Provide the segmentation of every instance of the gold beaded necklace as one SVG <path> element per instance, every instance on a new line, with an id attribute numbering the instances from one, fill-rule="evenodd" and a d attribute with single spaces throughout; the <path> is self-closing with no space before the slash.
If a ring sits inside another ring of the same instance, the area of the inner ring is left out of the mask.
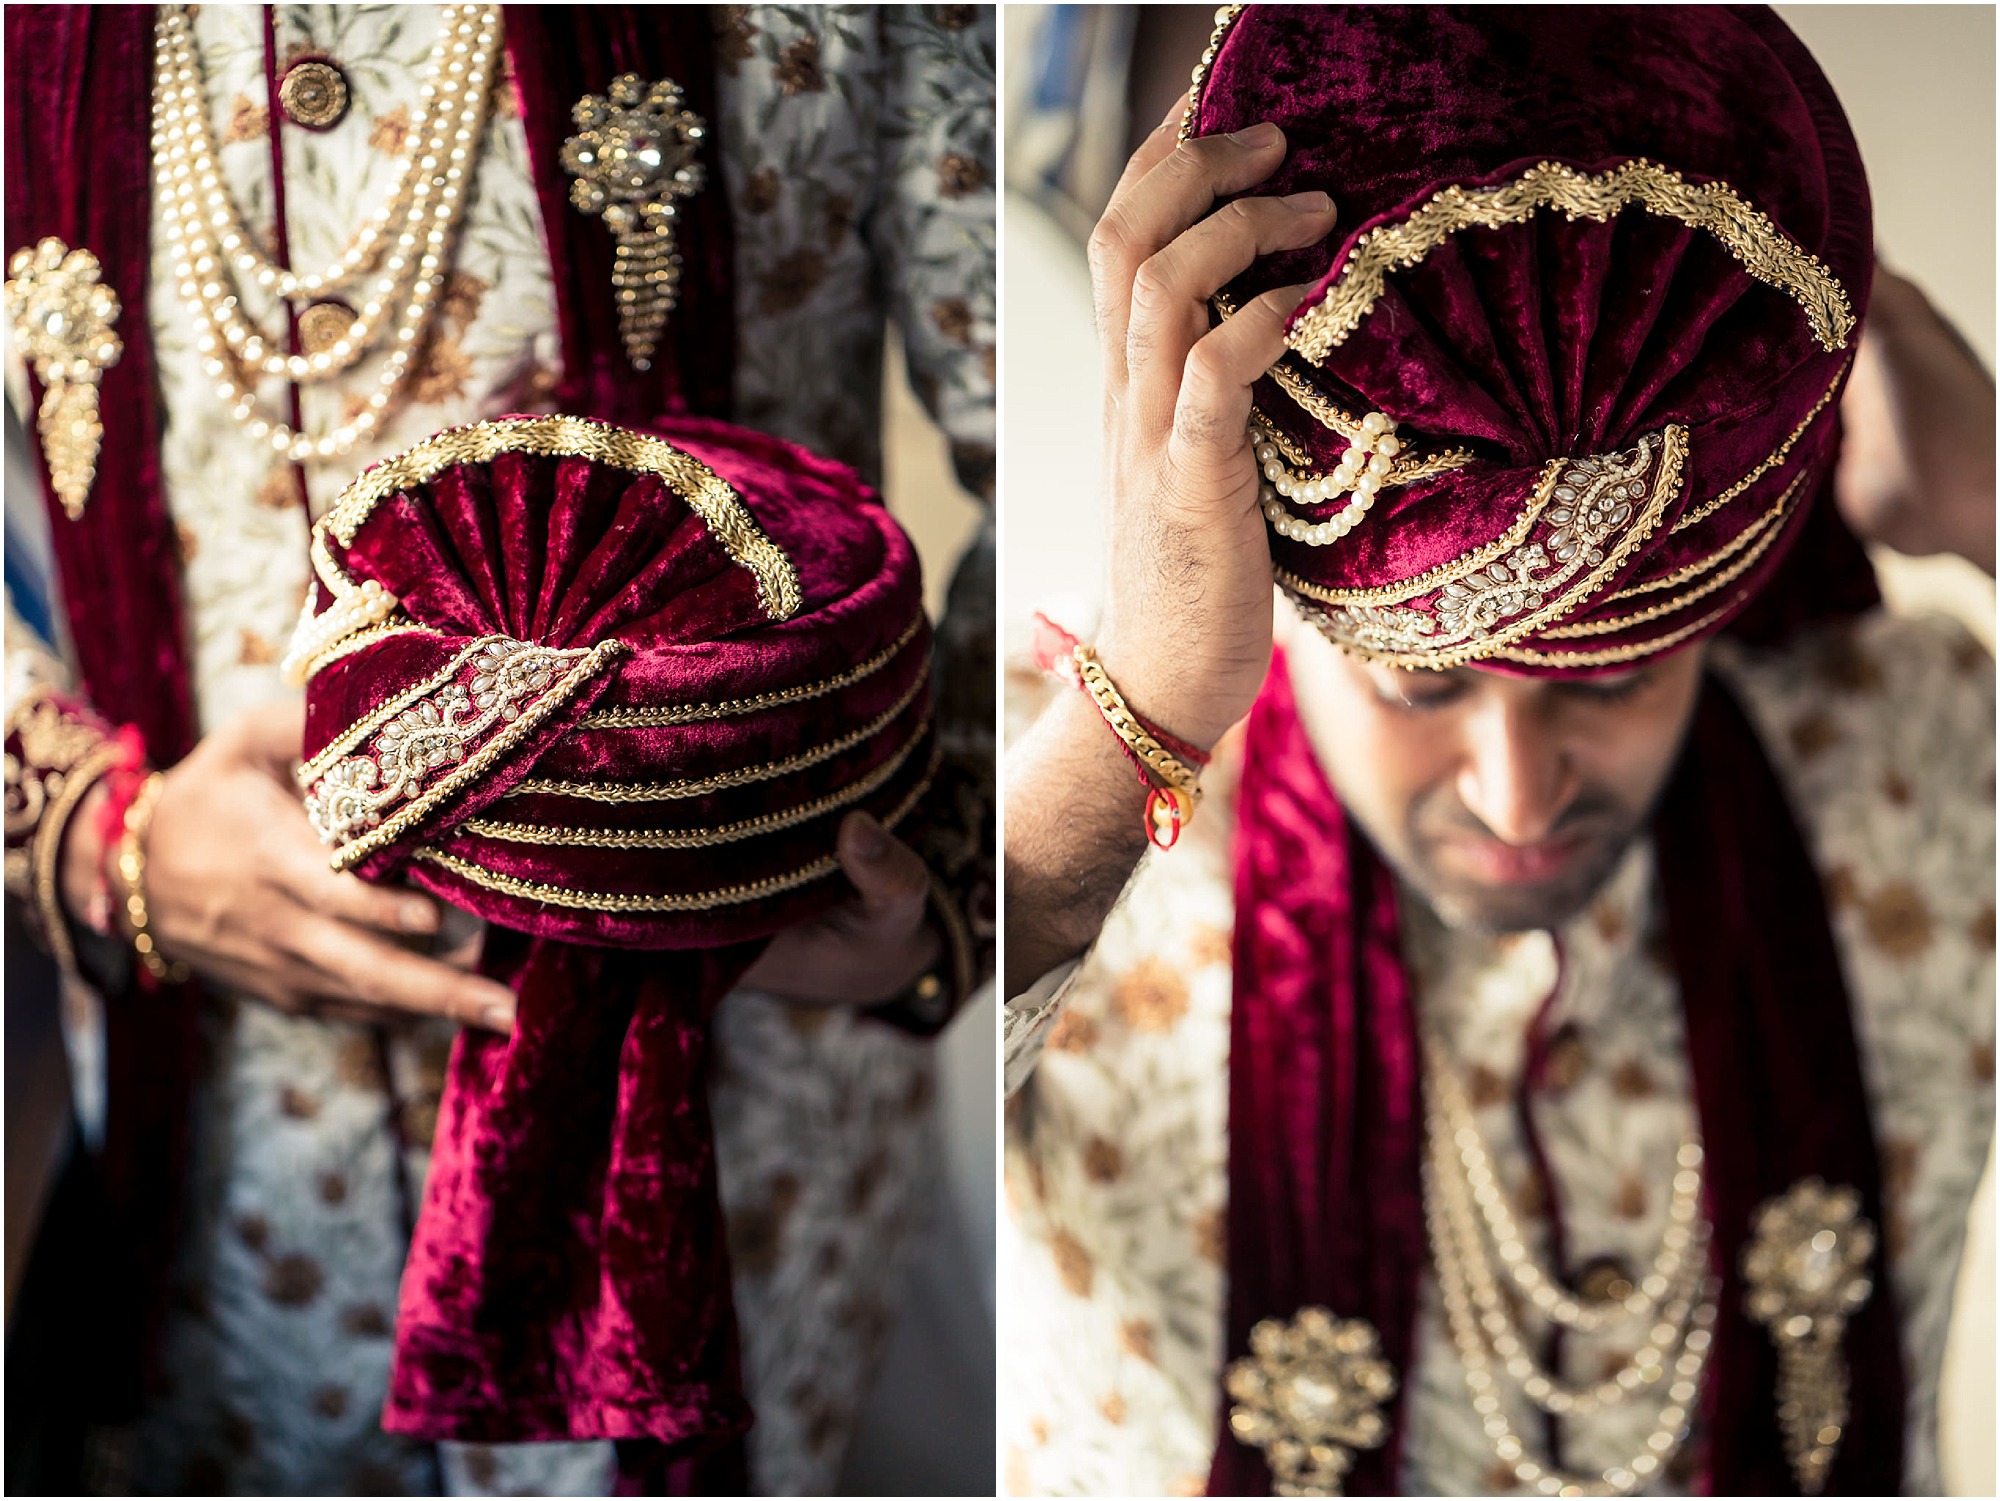
<path id="1" fill-rule="evenodd" d="M 208 120 L 199 61 L 187 6 L 162 6 L 156 26 L 154 130 L 156 177 L 181 295 L 197 319 L 197 351 L 222 403 L 253 436 L 295 462 L 323 461 L 342 455 L 379 427 L 412 366 L 437 306 L 460 226 L 484 128 L 501 36 L 498 6 L 451 5 L 443 8 L 440 34 L 425 70 L 409 162 L 380 209 L 366 222 L 340 259 L 322 273 L 301 275 L 275 265 L 256 250 L 225 187 Z M 251 278 L 264 290 L 293 303 L 367 280 L 355 321 L 325 348 L 308 356 L 269 352 L 266 339 L 244 318 L 239 277 Z M 389 348 L 375 389 L 353 416 L 316 439 L 264 414 L 256 401 L 255 382 L 267 376 L 308 384 L 334 379 L 382 342 Z"/>

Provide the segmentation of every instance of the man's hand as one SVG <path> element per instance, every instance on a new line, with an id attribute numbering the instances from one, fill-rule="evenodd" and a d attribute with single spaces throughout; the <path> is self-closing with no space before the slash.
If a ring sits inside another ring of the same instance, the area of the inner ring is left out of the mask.
<path id="1" fill-rule="evenodd" d="M 1989 374 L 1914 284 L 1878 265 L 1855 367 L 1842 400 L 1844 439 L 1835 479 L 1835 497 L 1841 513 L 1859 536 L 1913 556 L 1953 552 L 1993 574 L 1995 539 L 1994 384 Z"/>
<path id="2" fill-rule="evenodd" d="M 1308 246 L 1327 237 L 1335 208 L 1325 193 L 1239 199 L 1211 214 L 1217 197 L 1252 187 L 1284 159 L 1284 135 L 1268 122 L 1235 134 L 1177 143 L 1179 104 L 1130 161 L 1091 240 L 1090 254 L 1105 372 L 1106 464 L 1111 512 L 1110 579 L 1098 651 L 1107 671 L 1139 712 L 1205 749 L 1246 712 L 1267 671 L 1272 646 L 1272 572 L 1248 422 L 1252 383 L 1283 354 L 1283 327 L 1306 289 L 1286 286 L 1257 297 L 1219 328 L 1209 328 L 1208 299 L 1262 254 Z"/>
<path id="3" fill-rule="evenodd" d="M 839 831 L 836 854 L 856 894 L 821 916 L 777 935 L 742 978 L 742 984 L 800 1006 L 870 1005 L 893 999 L 938 962 L 942 942 L 927 920 L 928 873 L 920 857 L 866 812 L 848 814 Z"/>
<path id="4" fill-rule="evenodd" d="M 1296 286 L 1266 292 L 1211 331 L 1207 299 L 1262 254 L 1320 243 L 1334 227 L 1335 207 L 1323 193 L 1240 199 L 1213 213 L 1214 200 L 1264 181 L 1284 158 L 1283 133 L 1268 123 L 1231 135 L 1178 142 L 1179 102 L 1131 159 L 1092 238 L 1090 252 L 1105 373 L 1105 463 L 1111 530 L 1106 608 L 1095 646 L 1106 671 L 1138 713 L 1205 750 L 1248 710 L 1268 670 L 1273 640 L 1273 576 L 1248 425 L 1252 383 L 1283 355 L 1283 326 L 1305 291 Z M 1009 917 L 1005 983 L 1013 995 L 1090 944 L 1145 848 L 1142 789 L 1113 734 L 1083 693 L 1062 694 L 1010 754 L 1005 847 Z"/>
<path id="5" fill-rule="evenodd" d="M 188 757 L 166 774 L 146 845 L 145 889 L 151 930 L 162 952 L 203 975 L 287 1011 L 377 1020 L 386 1012 L 438 1015 L 507 1033 L 513 1026 L 514 996 L 505 986 L 467 972 L 474 946 L 462 945 L 452 964 L 417 955 L 391 935 L 431 936 L 441 929 L 441 904 L 421 893 L 366 884 L 352 875 L 335 873 L 302 808 L 291 770 L 301 756 L 305 706 L 297 699 L 251 710 L 205 737 Z M 93 840 L 66 860 L 66 894 L 73 911 L 81 911 L 98 851 Z"/>

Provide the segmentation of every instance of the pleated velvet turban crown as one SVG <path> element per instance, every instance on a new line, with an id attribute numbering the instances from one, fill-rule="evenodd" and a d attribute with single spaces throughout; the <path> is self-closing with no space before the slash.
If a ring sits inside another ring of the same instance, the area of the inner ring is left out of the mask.
<path id="1" fill-rule="evenodd" d="M 933 775 L 928 629 L 913 546 L 851 471 L 780 441 L 696 418 L 668 419 L 643 432 L 558 416 L 504 418 L 444 432 L 363 473 L 313 530 L 316 587 L 288 665 L 307 680 L 305 805 L 339 867 L 374 881 L 406 880 L 489 921 L 479 967 L 518 994 L 513 1035 L 466 1029 L 454 1045 L 402 1291 L 385 1426 L 425 1438 L 466 1440 L 646 1439 L 684 1457 L 747 1427 L 706 1097 L 707 1017 L 770 935 L 821 910 L 846 890 L 834 852 L 838 822 L 854 808 L 905 826 Z"/>
<path id="2" fill-rule="evenodd" d="M 1830 87 L 1799 41 L 1767 9 L 1744 7 L 1440 7 L 1278 5 L 1224 8 L 1193 88 L 1183 135 L 1229 132 L 1268 118 L 1287 132 L 1288 157 L 1256 194 L 1328 190 L 1341 211 L 1335 240 L 1261 258 L 1215 301 L 1221 317 L 1273 286 L 1311 284 L 1287 331 L 1288 353 L 1253 392 L 1278 581 L 1330 639 L 1360 655 L 1408 668 L 1480 663 L 1540 675 L 1612 669 L 1721 630 L 1759 594 L 1792 550 L 1860 563 L 1850 537 L 1798 539 L 1840 524 L 1818 500 L 1837 452 L 1837 402 L 1851 363 L 1872 268 L 1871 206 L 1857 147 Z M 1351 446 L 1378 453 L 1385 417 L 1395 440 L 1372 505 L 1358 507 L 1339 465 Z"/>
<path id="3" fill-rule="evenodd" d="M 444 432 L 362 475 L 314 531 L 318 591 L 298 656 L 312 656 L 304 783 L 309 811 L 339 866 L 376 879 L 398 873 L 494 923 L 573 941 L 662 948 L 706 946 L 774 931 L 814 904 L 834 874 L 832 826 L 853 806 L 899 822 L 927 778 L 927 636 L 915 558 L 905 535 L 844 468 L 772 439 L 686 419 L 644 434 L 568 417 L 518 417 Z"/>

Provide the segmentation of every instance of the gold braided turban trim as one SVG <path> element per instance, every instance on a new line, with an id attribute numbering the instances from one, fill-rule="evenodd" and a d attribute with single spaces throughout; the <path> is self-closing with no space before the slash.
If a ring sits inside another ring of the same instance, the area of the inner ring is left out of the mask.
<path id="1" fill-rule="evenodd" d="M 1330 640 L 1359 655 L 1397 667 L 1443 669 L 1493 655 L 1579 607 L 1623 567 L 1658 527 L 1667 505 L 1679 494 L 1687 441 L 1687 429 L 1671 424 L 1659 433 L 1643 435 L 1629 452 L 1553 461 L 1546 466 L 1522 516 L 1499 541 L 1426 573 L 1390 592 L 1330 591 L 1280 567 L 1277 580 Z M 1428 594 L 1425 605 L 1409 602 Z"/>
<path id="2" fill-rule="evenodd" d="M 333 869 L 348 870 L 406 834 L 470 785 L 628 650 L 616 639 L 589 648 L 557 649 L 496 634 L 470 640 L 439 669 L 396 693 L 342 732 L 297 770 L 309 816 L 332 851 Z M 401 613 L 396 598 L 350 577 L 331 553 L 329 539 L 349 547 L 377 503 L 459 464 L 487 462 L 509 451 L 589 460 L 635 473 L 657 475 L 701 517 L 734 563 L 753 574 L 764 611 L 774 621 L 794 615 L 801 604 L 797 573 L 726 481 L 699 460 L 659 438 L 586 419 L 558 416 L 494 420 L 442 432 L 357 477 L 313 530 L 312 556 L 316 574 L 335 598 L 317 617 L 309 604 L 292 657 L 298 679 L 395 635 L 436 635 Z M 887 785 L 931 732 L 927 713 L 880 766 L 830 795 L 714 827 L 618 829 L 472 818 L 461 827 L 467 835 L 511 844 L 683 850 L 724 844 L 777 832 L 860 801 Z M 565 907 L 612 912 L 694 911 L 745 902 L 808 884 L 838 868 L 834 856 L 752 883 L 705 891 L 644 895 L 576 890 L 494 875 L 459 855 L 426 844 L 413 853 L 480 886 Z M 807 752 L 706 777 L 644 784 L 524 780 L 509 797 L 561 796 L 609 803 L 689 798 L 787 775 L 860 745 L 908 710 L 929 681 L 924 674 L 867 725 Z M 845 689 L 881 671 L 913 644 L 924 626 L 919 612 L 892 642 L 853 667 L 818 681 L 736 699 L 673 705 L 628 705 L 588 712 L 571 733 L 602 733 L 721 720 L 803 702 Z M 938 748 L 933 736 L 929 766 L 883 822 L 893 828 L 914 808 L 934 779 Z"/>
<path id="3" fill-rule="evenodd" d="M 321 534 L 330 534 L 344 546 L 351 545 L 358 530 L 381 499 L 421 484 L 454 465 L 486 462 L 513 451 L 553 457 L 580 457 L 633 473 L 657 475 L 700 516 L 734 562 L 753 573 L 766 614 L 774 621 L 789 618 L 800 606 L 799 584 L 793 565 L 761 529 L 732 487 L 707 465 L 663 439 L 590 419 L 560 415 L 490 420 L 446 430 L 361 473 L 315 527 L 316 566 L 325 555 Z"/>
<path id="4" fill-rule="evenodd" d="M 1639 158 L 1593 176 L 1547 160 L 1509 181 L 1483 188 L 1448 187 L 1435 194 L 1401 223 L 1381 225 L 1356 241 L 1341 272 L 1320 300 L 1297 315 L 1287 335 L 1287 344 L 1308 360 L 1321 362 L 1357 328 L 1383 294 L 1389 272 L 1414 267 L 1451 236 L 1472 227 L 1496 228 L 1525 222 L 1542 210 L 1604 222 L 1632 205 L 1712 235 L 1750 276 L 1786 293 L 1803 308 L 1816 341 L 1829 353 L 1844 348 L 1856 322 L 1847 294 L 1824 263 L 1786 238 L 1773 222 L 1724 183 L 1693 184 L 1669 169 Z"/>
<path id="5" fill-rule="evenodd" d="M 1790 295 L 1802 307 L 1817 342 L 1829 352 L 1845 348 L 1856 323 L 1847 293 L 1824 263 L 1792 240 L 1725 182 L 1692 184 L 1676 172 L 1641 158 L 1593 175 L 1547 160 L 1508 181 L 1479 189 L 1453 185 L 1436 192 L 1400 223 L 1379 225 L 1356 241 L 1340 274 L 1319 301 L 1299 311 L 1287 335 L 1287 345 L 1309 361 L 1320 363 L 1360 325 L 1382 295 L 1388 273 L 1414 266 L 1461 229 L 1521 224 L 1543 209 L 1602 222 L 1633 206 L 1712 235 L 1749 275 Z M 1245 7 L 1229 4 L 1217 10 L 1210 41 L 1193 74 L 1178 138 L 1190 140 L 1208 75 L 1223 42 Z"/>

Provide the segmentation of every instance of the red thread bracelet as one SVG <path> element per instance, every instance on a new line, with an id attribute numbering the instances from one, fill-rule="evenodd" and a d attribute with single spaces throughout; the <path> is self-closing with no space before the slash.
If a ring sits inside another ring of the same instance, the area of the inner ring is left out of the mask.
<path id="1" fill-rule="evenodd" d="M 1114 733 L 1122 753 L 1135 769 L 1147 796 L 1143 818 L 1148 841 L 1163 850 L 1173 847 L 1191 817 L 1193 804 L 1185 791 L 1158 782 L 1131 746 Z M 1084 685 L 1076 670 L 1076 652 L 1081 640 L 1041 612 L 1033 614 L 1032 651 L 1038 666 L 1083 690 Z M 1127 707 L 1132 717 L 1164 750 L 1198 770 L 1206 766 L 1212 757 Z"/>

